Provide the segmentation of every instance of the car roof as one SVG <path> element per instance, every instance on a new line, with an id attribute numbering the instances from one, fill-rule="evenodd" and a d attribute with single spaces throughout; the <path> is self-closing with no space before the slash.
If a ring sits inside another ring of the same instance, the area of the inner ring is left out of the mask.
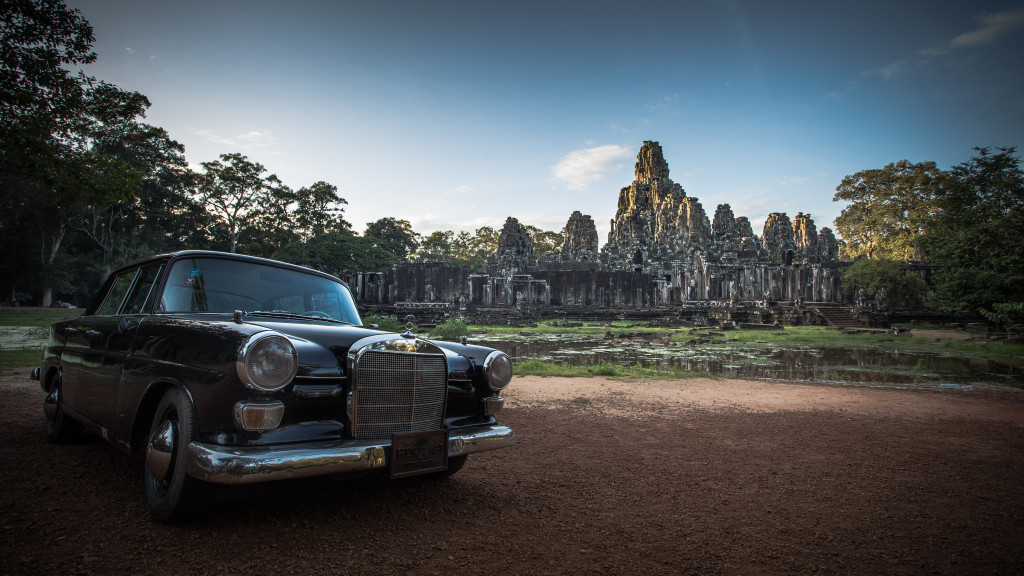
<path id="1" fill-rule="evenodd" d="M 337 277 L 328 273 L 302 266 L 285 262 L 248 255 L 216 251 L 200 250 L 183 250 L 174 252 L 158 254 L 137 260 L 118 268 L 117 271 L 128 269 L 148 263 L 164 260 L 174 260 L 192 257 L 210 257 L 243 261 L 291 269 L 305 273 L 309 273 L 329 278 L 347 285 L 344 281 Z"/>

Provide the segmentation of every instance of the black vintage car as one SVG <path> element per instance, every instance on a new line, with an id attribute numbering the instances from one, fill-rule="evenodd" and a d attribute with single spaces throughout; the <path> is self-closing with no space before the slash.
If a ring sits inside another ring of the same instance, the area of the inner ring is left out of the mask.
<path id="1" fill-rule="evenodd" d="M 504 401 L 500 394 L 513 376 L 509 356 L 492 348 L 425 340 L 410 333 L 398 334 L 363 326 L 348 286 L 334 276 L 281 262 L 218 252 L 187 251 L 149 258 L 115 271 L 81 317 L 52 325 L 41 368 L 34 373 L 47 393 L 44 406 L 47 439 L 57 442 L 72 438 L 84 429 L 145 460 L 145 491 L 150 514 L 160 522 L 193 516 L 205 500 L 209 483 L 236 484 L 330 474 L 387 472 L 392 477 L 453 474 L 462 467 L 468 454 L 513 445 L 513 430 L 495 421 Z"/>

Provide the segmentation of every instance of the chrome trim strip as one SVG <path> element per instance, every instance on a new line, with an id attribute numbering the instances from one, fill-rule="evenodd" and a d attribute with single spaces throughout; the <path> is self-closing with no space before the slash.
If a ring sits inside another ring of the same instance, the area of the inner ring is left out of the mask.
<path id="1" fill-rule="evenodd" d="M 324 398 L 341 398 L 343 393 L 343 388 L 341 385 L 321 384 L 295 384 L 292 389 L 293 396 L 298 399 L 309 400 Z"/>
<path id="2" fill-rule="evenodd" d="M 336 441 L 291 444 L 266 447 L 230 447 L 198 442 L 190 443 L 186 451 L 186 470 L 189 475 L 207 482 L 222 484 L 244 484 L 321 475 L 364 471 L 385 468 L 389 462 L 390 443 L 367 441 L 342 440 Z M 502 425 L 487 425 L 460 430 L 451 430 L 448 445 L 449 457 L 508 447 L 515 443 L 513 429 Z"/>

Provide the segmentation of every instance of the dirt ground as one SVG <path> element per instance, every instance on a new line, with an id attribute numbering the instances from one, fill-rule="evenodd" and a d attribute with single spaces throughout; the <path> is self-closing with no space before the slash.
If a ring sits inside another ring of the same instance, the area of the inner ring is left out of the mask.
<path id="1" fill-rule="evenodd" d="M 916 390 L 723 380 L 621 382 L 612 380 L 517 377 L 507 392 L 508 404 L 502 419 L 517 431 L 514 448 L 476 455 L 459 474 L 445 482 L 318 479 L 277 483 L 230 491 L 201 521 L 168 527 L 150 522 L 143 503 L 142 463 L 95 439 L 64 446 L 47 445 L 43 437 L 41 390 L 24 372 L 0 378 L 0 573 L 8 574 L 610 574 L 1024 574 L 1024 392 L 990 390 Z"/>

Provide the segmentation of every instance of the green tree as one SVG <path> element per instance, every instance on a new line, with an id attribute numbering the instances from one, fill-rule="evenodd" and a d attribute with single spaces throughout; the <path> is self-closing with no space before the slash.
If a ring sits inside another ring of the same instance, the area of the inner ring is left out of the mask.
<path id="1" fill-rule="evenodd" d="M 281 246 L 294 241 L 299 237 L 294 209 L 297 199 L 297 193 L 284 184 L 274 175 L 269 175 L 264 180 L 265 187 L 260 200 L 247 215 L 239 230 L 236 251 L 256 256 L 269 257 Z"/>
<path id="2" fill-rule="evenodd" d="M 472 258 L 472 246 L 474 237 L 468 231 L 462 231 L 452 237 L 451 244 L 451 253 L 449 257 L 449 262 L 465 265 L 467 265 Z"/>
<path id="3" fill-rule="evenodd" d="M 885 290 L 889 303 L 892 307 L 917 309 L 921 307 L 929 288 L 926 282 L 907 269 L 904 263 L 887 259 L 862 257 L 858 259 L 842 272 L 843 291 L 849 297 L 862 289 L 871 297 L 876 297 L 881 290 Z"/>
<path id="4" fill-rule="evenodd" d="M 556 253 L 560 251 L 564 240 L 564 234 L 551 231 L 545 231 L 533 226 L 527 225 L 524 227 L 530 235 L 533 244 L 534 256 L 539 259 L 548 254 Z"/>
<path id="5" fill-rule="evenodd" d="M 11 292 L 17 291 L 17 282 L 41 291 L 43 305 L 49 305 L 55 285 L 61 285 L 60 264 L 61 248 L 70 230 L 69 220 L 79 203 L 101 191 L 87 182 L 86 175 L 101 163 L 101 158 L 86 157 L 80 128 L 85 114 L 87 90 L 93 79 L 71 70 L 95 61 L 93 29 L 79 13 L 54 0 L 15 0 L 3 2 L 0 30 L 0 190 L 0 233 L 7 239 L 20 238 L 22 242 L 4 241 L 2 270 L 4 278 L 11 278 Z"/>
<path id="6" fill-rule="evenodd" d="M 433 232 L 423 239 L 415 256 L 416 261 L 420 262 L 435 261 L 440 261 L 451 262 L 453 254 L 453 242 L 455 238 L 454 232 L 450 231 L 442 231 L 438 230 Z"/>
<path id="7" fill-rule="evenodd" d="M 161 129 L 139 122 L 150 102 L 139 93 L 122 90 L 73 70 L 94 61 L 92 29 L 79 13 L 54 0 L 4 0 L 0 14 L 0 184 L 0 235 L 25 241 L 0 243 L 0 277 L 10 278 L 12 293 L 29 287 L 40 292 L 42 305 L 49 305 L 54 292 L 90 291 L 105 269 L 134 256 L 166 246 L 177 247 L 174 240 L 184 238 L 191 244 L 205 237 L 207 222 L 188 218 L 199 213 L 187 196 L 192 180 L 185 166 L 181 147 Z M 170 231 L 187 228 L 185 236 Z"/>
<path id="8" fill-rule="evenodd" d="M 936 266 L 931 281 L 935 293 L 929 304 L 943 311 L 977 311 L 982 308 L 991 309 L 995 303 L 1024 302 L 1024 179 L 1015 147 L 995 149 L 976 148 L 977 154 L 969 160 L 951 169 L 949 179 L 939 191 L 938 201 L 939 213 L 920 242 L 928 262 Z"/>
<path id="9" fill-rule="evenodd" d="M 472 252 L 480 254 L 484 258 L 493 256 L 497 251 L 500 232 L 488 226 L 484 226 L 475 231 L 471 247 Z"/>
<path id="10" fill-rule="evenodd" d="M 914 258 L 916 242 L 934 213 L 934 198 L 944 174 L 931 162 L 913 163 L 903 160 L 878 169 L 865 170 L 846 177 L 836 189 L 833 202 L 845 201 L 849 203 L 834 221 L 836 230 L 846 242 L 843 256 L 850 259 L 862 256 L 906 261 Z"/>
<path id="11" fill-rule="evenodd" d="M 463 255 L 460 259 L 460 263 L 470 268 L 473 272 L 482 273 L 486 270 L 486 259 L 496 254 L 499 236 L 499 233 L 490 227 L 482 227 L 477 229 L 471 237 L 467 236 L 464 243 L 465 247 Z"/>
<path id="12" fill-rule="evenodd" d="M 34 170 L 42 168 L 41 162 L 67 139 L 72 137 L 85 104 L 86 89 L 93 79 L 81 73 L 73 74 L 72 69 L 94 62 L 97 56 L 92 50 L 94 39 L 92 28 L 77 10 L 70 9 L 58 0 L 5 0 L 2 5 L 0 33 L 0 134 L 2 138 L 2 157 L 5 177 L 32 178 Z"/>
<path id="13" fill-rule="evenodd" d="M 74 221 L 75 226 L 102 249 L 103 276 L 108 275 L 114 267 L 150 252 L 152 241 L 162 235 L 164 230 L 147 222 L 146 208 L 156 206 L 145 197 L 156 193 L 166 202 L 169 198 L 158 189 L 186 169 L 184 147 L 170 138 L 164 129 L 140 123 L 150 105 L 146 97 L 136 92 L 126 92 L 110 84 L 102 83 L 90 91 L 88 111 L 91 122 L 88 132 L 91 155 L 107 160 L 94 171 L 93 178 L 100 186 L 108 189 L 125 188 L 124 193 L 114 203 L 83 205 Z"/>
<path id="14" fill-rule="evenodd" d="M 236 252 L 241 231 L 255 223 L 265 212 L 268 206 L 273 206 L 278 199 L 273 196 L 272 192 L 280 189 L 281 184 L 275 175 L 263 176 L 266 170 L 261 164 L 249 161 L 247 157 L 238 153 L 220 155 L 220 161 L 202 162 L 204 171 L 199 177 L 197 195 L 199 200 L 208 210 L 225 224 L 229 252 Z"/>
<path id="15" fill-rule="evenodd" d="M 418 249 L 420 244 L 419 240 L 420 236 L 412 229 L 411 223 L 407 220 L 398 220 L 389 216 L 368 224 L 364 233 L 364 237 L 373 238 L 378 246 L 392 253 L 401 261 L 405 261 Z"/>
<path id="16" fill-rule="evenodd" d="M 297 206 L 294 212 L 296 225 L 301 234 L 306 238 L 331 232 L 354 235 L 350 223 L 343 218 L 344 209 L 340 207 L 348 202 L 338 194 L 337 187 L 322 181 L 318 181 L 311 186 L 299 189 L 296 194 L 296 200 Z"/>
<path id="17" fill-rule="evenodd" d="M 335 232 L 330 232 L 310 238 L 307 242 L 291 244 L 282 247 L 273 255 L 277 259 L 335 273 L 348 269 L 353 270 L 382 270 L 390 267 L 399 262 L 394 254 L 376 245 L 372 238 L 370 238 Z"/>

